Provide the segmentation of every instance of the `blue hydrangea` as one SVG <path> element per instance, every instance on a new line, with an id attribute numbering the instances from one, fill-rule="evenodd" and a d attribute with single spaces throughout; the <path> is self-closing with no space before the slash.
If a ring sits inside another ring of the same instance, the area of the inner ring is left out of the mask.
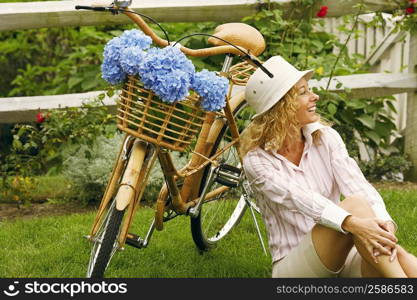
<path id="1" fill-rule="evenodd" d="M 138 74 L 139 70 L 139 65 L 144 62 L 144 58 L 146 54 L 140 47 L 136 46 L 134 46 L 123 49 L 120 56 L 120 65 L 122 69 L 126 74 L 130 75 L 134 75 Z"/>
<path id="2" fill-rule="evenodd" d="M 105 58 L 101 67 L 102 71 L 102 78 L 108 82 L 113 85 L 119 84 L 119 83 L 123 82 L 126 77 L 126 75 L 123 71 L 119 64 L 113 60 L 109 58 Z"/>
<path id="3" fill-rule="evenodd" d="M 104 52 L 103 54 L 104 58 L 108 63 L 117 64 L 119 63 L 120 55 L 121 51 L 124 47 L 122 41 L 119 37 L 115 37 L 108 42 L 104 48 Z"/>
<path id="4" fill-rule="evenodd" d="M 104 58 L 102 66 L 102 78 L 111 84 L 121 83 L 126 78 L 126 74 L 131 75 L 136 75 L 138 72 L 138 66 L 143 60 L 142 50 L 148 49 L 152 41 L 150 37 L 147 36 L 137 29 L 126 31 L 119 37 L 112 38 L 106 45 L 103 54 Z"/>
<path id="5" fill-rule="evenodd" d="M 216 111 L 221 109 L 225 106 L 226 102 L 226 96 L 228 89 L 228 81 L 225 77 L 217 76 L 215 72 L 211 72 L 205 69 L 200 72 L 195 73 L 195 75 L 193 79 L 191 88 L 197 92 L 201 97 L 201 106 L 204 110 L 209 111 Z"/>
<path id="6" fill-rule="evenodd" d="M 138 47 L 143 50 L 145 50 L 149 48 L 152 42 L 152 39 L 148 36 L 143 33 L 140 30 L 134 29 L 130 30 L 128 30 L 124 31 L 122 35 L 120 37 L 121 41 L 125 48 L 126 47 Z"/>
<path id="7" fill-rule="evenodd" d="M 152 90 L 155 94 L 159 96 L 161 100 L 170 103 L 181 100 L 187 96 L 188 96 L 192 78 L 194 77 L 195 69 L 192 63 L 178 48 L 170 47 L 166 47 L 161 49 L 157 48 L 151 48 L 147 53 L 143 62 L 139 67 L 139 75 L 145 87 Z"/>

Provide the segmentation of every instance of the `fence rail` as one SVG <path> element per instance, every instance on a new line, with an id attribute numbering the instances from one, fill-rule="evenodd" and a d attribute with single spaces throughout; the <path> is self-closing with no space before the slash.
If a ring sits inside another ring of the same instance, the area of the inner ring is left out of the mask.
<path id="1" fill-rule="evenodd" d="M 69 107 L 81 107 L 83 103 L 96 97 L 105 91 L 96 91 L 94 92 L 46 96 L 33 96 L 0 98 L 0 123 L 30 122 L 35 120 L 35 115 L 40 111 Z M 337 76 L 332 79 L 329 87 L 329 91 L 340 92 L 347 88 L 351 89 L 351 96 L 357 98 L 374 97 L 391 95 L 397 93 L 411 92 L 417 90 L 417 74 L 358 74 L 360 75 Z M 327 86 L 328 78 L 324 78 L 319 81 L 315 80 L 310 80 L 310 86 L 318 88 Z M 103 99 L 105 105 L 110 106 L 112 111 L 115 111 L 116 97 L 108 98 Z M 243 89 L 235 85 L 234 92 L 239 92 Z M 340 82 L 343 87 L 337 87 Z"/>
<path id="2" fill-rule="evenodd" d="M 109 13 L 100 13 L 88 11 L 78 11 L 74 10 L 75 5 L 90 5 L 98 2 L 91 0 L 79 0 L 75 1 L 56 1 L 13 3 L 0 3 L 0 31 L 49 27 L 79 26 L 113 24 L 126 24 L 131 22 L 125 15 L 114 16 Z M 228 22 L 240 21 L 243 17 L 254 14 L 258 10 L 260 1 L 255 0 L 152 0 L 134 0 L 131 7 L 134 10 L 148 15 L 161 22 L 201 22 L 205 21 Z M 324 0 L 321 4 L 329 7 L 329 17 L 336 17 L 355 12 L 354 6 L 359 0 Z M 391 11 L 395 6 L 394 1 L 384 0 L 362 0 L 372 11 Z M 281 4 L 284 12 L 289 12 L 294 1 L 290 0 L 270 0 L 271 5 Z M 103 1 L 108 4 L 113 1 Z"/>

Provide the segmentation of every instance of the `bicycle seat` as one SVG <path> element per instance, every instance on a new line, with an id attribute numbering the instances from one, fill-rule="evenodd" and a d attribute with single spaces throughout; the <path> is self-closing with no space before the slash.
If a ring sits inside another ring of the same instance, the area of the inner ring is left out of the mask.
<path id="1" fill-rule="evenodd" d="M 260 55 L 264 51 L 266 46 L 265 41 L 262 35 L 258 30 L 251 26 L 247 24 L 243 23 L 228 23 L 217 26 L 213 34 L 217 37 L 221 38 L 234 44 L 235 45 L 240 46 L 250 51 L 250 53 L 256 56 Z M 227 45 L 228 44 L 216 38 L 210 37 L 208 40 L 208 42 L 215 46 Z"/>

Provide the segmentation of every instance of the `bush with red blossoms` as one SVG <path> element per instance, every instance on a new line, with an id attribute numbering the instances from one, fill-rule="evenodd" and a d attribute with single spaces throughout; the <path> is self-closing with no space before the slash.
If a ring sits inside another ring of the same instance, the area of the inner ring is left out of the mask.
<path id="1" fill-rule="evenodd" d="M 36 116 L 36 122 L 38 123 L 42 123 L 46 120 L 47 116 L 48 115 L 43 114 L 45 113 L 39 112 Z"/>
<path id="2" fill-rule="evenodd" d="M 410 7 L 406 8 L 406 14 L 413 14 L 415 11 L 414 7 Z"/>
<path id="3" fill-rule="evenodd" d="M 321 6 L 319 11 L 317 12 L 316 16 L 320 18 L 324 18 L 327 14 L 328 10 L 328 6 Z"/>

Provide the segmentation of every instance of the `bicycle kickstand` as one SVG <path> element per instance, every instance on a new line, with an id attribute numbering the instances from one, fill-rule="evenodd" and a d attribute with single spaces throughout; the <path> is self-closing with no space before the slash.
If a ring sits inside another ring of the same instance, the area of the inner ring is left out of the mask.
<path id="1" fill-rule="evenodd" d="M 243 193 L 246 204 L 249 208 L 251 212 L 252 217 L 256 228 L 258 237 L 262 247 L 264 254 L 267 255 L 267 251 L 262 237 L 258 223 L 255 215 L 252 203 L 249 201 L 249 197 L 247 193 L 245 192 Z"/>

